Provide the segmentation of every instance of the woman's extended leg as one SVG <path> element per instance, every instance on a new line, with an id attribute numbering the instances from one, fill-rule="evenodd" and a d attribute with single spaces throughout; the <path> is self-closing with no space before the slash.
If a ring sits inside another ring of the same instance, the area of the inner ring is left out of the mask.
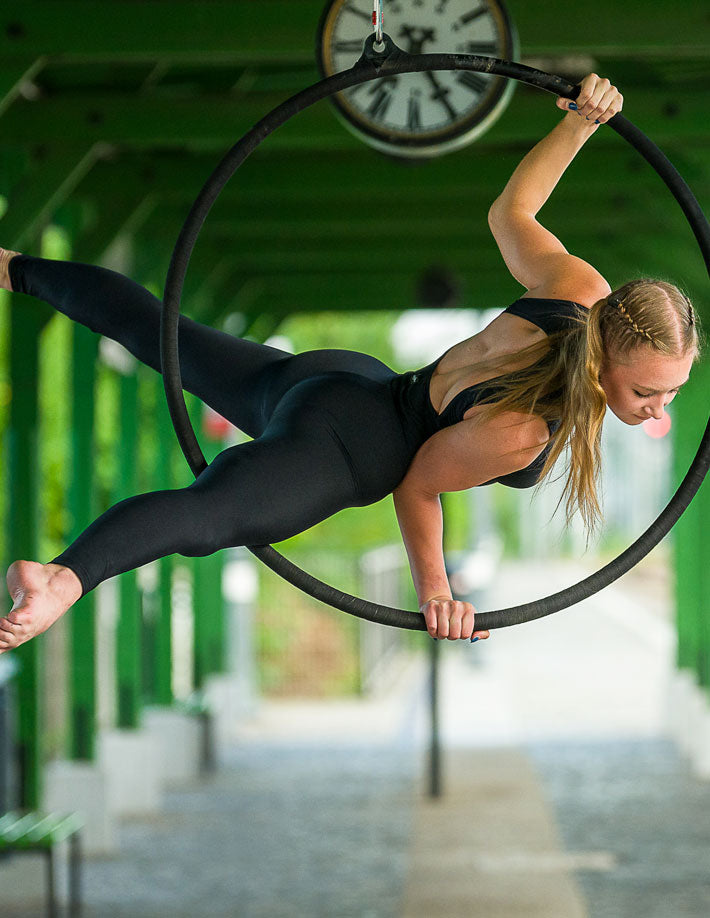
<path id="1" fill-rule="evenodd" d="M 267 544 L 300 532 L 342 508 L 377 501 L 400 482 L 411 459 L 412 445 L 407 442 L 385 384 L 394 374 L 376 359 L 351 351 L 317 351 L 294 356 L 220 333 L 184 318 L 181 332 L 185 386 L 258 440 L 223 451 L 189 488 L 141 495 L 116 505 L 95 522 L 49 566 L 23 560 L 10 566 L 7 580 L 15 606 L 0 622 L 0 653 L 47 629 L 83 593 L 109 577 L 168 554 L 205 555 L 225 546 Z M 37 295 L 78 321 L 121 342 L 147 364 L 158 368 L 159 302 L 146 291 L 119 275 L 100 268 L 19 256 L 10 261 L 10 277 L 15 290 Z M 240 405 L 236 414 L 230 406 L 236 399 Z"/>
<path id="2" fill-rule="evenodd" d="M 9 262 L 9 278 L 14 291 L 31 295 L 43 300 L 73 320 L 123 345 L 141 362 L 160 372 L 160 301 L 144 288 L 119 273 L 101 267 L 18 255 Z M 184 388 L 198 397 L 251 436 L 259 436 L 268 421 L 264 406 L 264 396 L 268 383 L 268 368 L 293 356 L 278 349 L 235 337 L 182 316 L 179 327 L 180 360 Z"/>
<path id="3" fill-rule="evenodd" d="M 347 506 L 359 503 L 359 495 L 346 457 L 325 426 L 309 425 L 306 430 L 267 436 L 224 450 L 188 488 L 141 494 L 118 503 L 89 526 L 68 549 L 47 566 L 25 561 L 15 562 L 8 571 L 8 587 L 14 602 L 13 610 L 0 621 L 0 653 L 44 631 L 80 597 L 105 579 L 173 553 L 198 557 L 228 546 L 265 544 L 292 536 Z"/>
<path id="4" fill-rule="evenodd" d="M 390 369 L 371 356 L 348 350 L 317 350 L 295 355 L 210 328 L 181 316 L 179 328 L 180 360 L 183 386 L 250 436 L 259 437 L 264 430 L 283 395 L 303 380 L 334 371 L 355 373 L 375 381 L 383 381 L 395 375 Z M 5 262 L 9 260 L 9 279 L 13 290 L 42 299 L 67 316 L 94 331 L 119 342 L 143 363 L 159 371 L 160 301 L 142 287 L 124 276 L 108 269 L 73 262 L 55 261 L 23 255 L 7 258 L 11 254 L 0 248 L 0 276 Z"/>

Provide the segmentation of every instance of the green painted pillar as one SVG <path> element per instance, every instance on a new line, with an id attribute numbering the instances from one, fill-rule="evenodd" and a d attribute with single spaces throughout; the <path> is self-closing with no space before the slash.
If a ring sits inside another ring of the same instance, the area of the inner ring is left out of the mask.
<path id="1" fill-rule="evenodd" d="M 155 647 L 156 653 L 155 684 L 155 702 L 161 705 L 171 705 L 174 701 L 172 686 L 172 583 L 174 564 L 173 557 L 162 558 L 158 563 L 158 616 Z"/>
<path id="2" fill-rule="evenodd" d="M 195 558 L 193 566 L 194 661 L 194 684 L 196 689 L 202 688 L 206 677 L 211 674 L 225 672 L 225 644 L 226 640 L 224 607 L 221 584 L 225 553 L 221 551 L 209 556 Z"/>
<path id="3" fill-rule="evenodd" d="M 707 561 L 710 556 L 710 483 L 706 480 L 701 486 L 693 502 L 696 523 L 694 528 L 697 538 L 693 548 L 693 560 L 697 570 L 698 580 L 698 597 L 695 610 L 697 635 L 696 671 L 699 684 L 706 689 L 710 689 L 710 566 Z M 707 416 L 707 394 L 710 383 L 710 370 L 706 361 L 694 367 L 693 374 L 695 378 L 694 396 L 697 402 L 693 435 L 689 451 L 696 452 Z"/>
<path id="4" fill-rule="evenodd" d="M 74 324 L 73 329 L 72 465 L 73 469 L 69 499 L 72 518 L 72 541 L 94 520 L 93 448 L 95 396 L 94 379 L 98 350 L 98 337 L 86 328 Z M 93 590 L 75 605 L 70 616 L 71 654 L 70 671 L 70 755 L 71 759 L 92 760 L 95 755 L 96 700 L 96 595 Z"/>
<path id="5" fill-rule="evenodd" d="M 676 612 L 678 639 L 677 664 L 680 669 L 690 670 L 695 678 L 700 678 L 701 670 L 707 668 L 707 656 L 710 649 L 707 632 L 707 604 L 710 599 L 707 564 L 708 485 L 706 481 L 701 487 L 698 493 L 673 530 Z M 690 465 L 701 437 L 707 411 L 707 368 L 702 363 L 694 367 L 690 382 L 673 405 L 674 464 L 675 480 L 680 481 Z"/>
<path id="6" fill-rule="evenodd" d="M 174 564 L 174 558 L 169 556 L 159 560 L 157 619 L 155 633 L 155 701 L 162 705 L 169 705 L 173 702 L 172 679 L 172 583 Z M 157 488 L 169 488 L 173 487 L 172 462 L 176 440 L 165 398 L 162 377 L 155 377 L 156 395 L 156 409 L 155 413 L 157 438 L 155 457 L 155 480 Z"/>
<path id="7" fill-rule="evenodd" d="M 708 529 L 710 525 L 710 486 L 705 482 L 696 496 L 698 519 L 698 540 L 695 550 L 695 557 L 699 570 L 700 575 L 699 604 L 697 610 L 698 639 L 697 666 L 698 683 L 707 690 L 710 690 L 710 566 L 707 561 L 710 556 L 710 538 L 708 534 Z"/>
<path id="8" fill-rule="evenodd" d="M 224 550 L 211 555 L 193 559 L 194 668 L 194 685 L 197 690 L 203 687 L 205 679 L 209 674 L 226 672 L 226 633 L 225 610 L 222 592 L 222 578 L 225 556 Z M 211 435 L 203 422 L 203 405 L 191 396 L 188 401 L 191 417 L 207 462 L 211 462 L 221 450 L 223 445 L 222 437 L 218 434 Z"/>
<path id="9" fill-rule="evenodd" d="M 39 530 L 38 382 L 40 333 L 51 312 L 28 299 L 13 296 L 10 310 L 10 381 L 12 394 L 7 441 L 9 498 L 7 521 L 7 539 L 8 563 L 16 559 L 38 560 Z M 42 730 L 40 677 L 43 643 L 41 638 L 27 643 L 11 653 L 21 668 L 16 680 L 18 702 L 17 715 L 17 743 L 20 805 L 28 808 L 37 807 L 41 798 Z"/>
<path id="10" fill-rule="evenodd" d="M 134 728 L 139 726 L 142 690 L 141 654 L 142 622 L 142 606 L 136 571 L 130 571 L 120 575 L 118 583 L 119 611 L 116 654 L 118 706 L 118 726 L 122 728 Z M 135 495 L 137 487 L 138 437 L 138 385 L 136 372 L 120 376 L 120 428 L 119 487 L 118 500 Z"/>

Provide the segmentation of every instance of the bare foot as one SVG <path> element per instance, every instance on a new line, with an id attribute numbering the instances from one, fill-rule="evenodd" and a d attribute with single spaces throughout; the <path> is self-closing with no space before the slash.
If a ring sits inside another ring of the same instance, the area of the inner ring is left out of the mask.
<path id="1" fill-rule="evenodd" d="M 0 620 L 0 653 L 13 649 L 45 631 L 79 599 L 82 593 L 80 581 L 73 571 L 61 565 L 40 563 L 28 561 L 16 561 L 9 566 L 7 574 L 7 587 L 15 604 L 9 614 Z"/>
<path id="2" fill-rule="evenodd" d="M 13 258 L 20 253 L 0 248 L 0 289 L 12 291 L 12 288 L 9 275 L 9 264 L 12 259 Z"/>

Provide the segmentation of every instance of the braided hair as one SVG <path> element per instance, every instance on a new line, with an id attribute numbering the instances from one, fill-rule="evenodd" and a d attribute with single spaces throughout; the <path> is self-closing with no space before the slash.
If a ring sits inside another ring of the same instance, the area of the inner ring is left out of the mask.
<path id="1" fill-rule="evenodd" d="M 648 345 L 663 354 L 680 356 L 691 350 L 699 351 L 700 345 L 695 311 L 688 297 L 674 285 L 658 280 L 643 279 L 626 283 L 606 298 L 599 313 L 599 324 L 605 351 L 625 355 L 640 345 Z"/>
<path id="2" fill-rule="evenodd" d="M 623 301 L 613 298 L 608 298 L 608 305 L 617 307 L 622 315 L 628 322 L 638 336 L 647 338 L 651 344 L 655 344 L 655 340 L 652 334 L 645 328 L 638 325 L 638 324 L 624 306 Z"/>

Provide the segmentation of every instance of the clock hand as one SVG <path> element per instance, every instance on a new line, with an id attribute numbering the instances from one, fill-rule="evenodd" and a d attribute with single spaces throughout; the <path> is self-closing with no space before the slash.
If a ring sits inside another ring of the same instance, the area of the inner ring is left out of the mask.
<path id="1" fill-rule="evenodd" d="M 420 99 L 420 91 L 416 89 L 412 89 L 408 100 L 407 129 L 412 132 L 418 132 L 422 130 Z"/>
<path id="2" fill-rule="evenodd" d="M 419 54 L 423 53 L 423 46 L 425 42 L 433 42 L 436 38 L 436 32 L 432 29 L 427 29 L 402 25 L 399 34 L 398 38 L 406 40 L 410 43 L 406 50 L 410 54 Z"/>
<path id="3" fill-rule="evenodd" d="M 457 116 L 457 112 L 448 101 L 448 97 L 450 89 L 440 84 L 435 75 L 430 70 L 423 73 L 432 85 L 434 90 L 430 98 L 441 103 L 450 115 L 451 120 L 455 120 Z"/>
<path id="4" fill-rule="evenodd" d="M 371 118 L 383 121 L 393 99 L 394 91 L 398 82 L 398 78 L 396 75 L 382 78 L 374 83 L 368 93 L 372 100 L 367 111 Z"/>
<path id="5" fill-rule="evenodd" d="M 452 24 L 452 31 L 458 31 L 462 28 L 468 25 L 476 19 L 489 13 L 489 8 L 485 5 L 483 5 L 478 8 L 468 13 L 461 16 L 458 21 Z"/>

